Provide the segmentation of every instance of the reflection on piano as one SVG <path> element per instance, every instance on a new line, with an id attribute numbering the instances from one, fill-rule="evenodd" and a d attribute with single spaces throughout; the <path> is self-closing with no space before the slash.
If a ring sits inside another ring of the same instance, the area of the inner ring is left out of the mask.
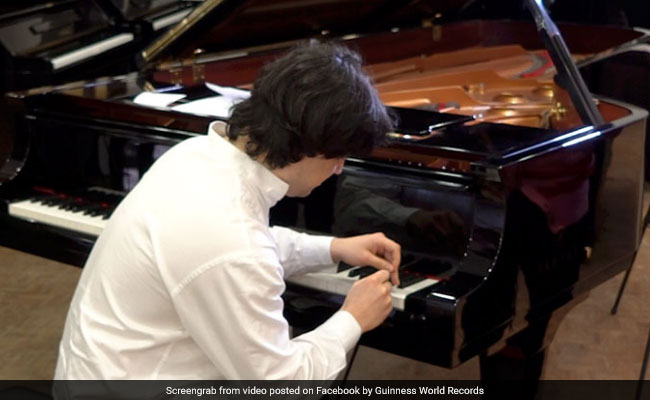
<path id="1" fill-rule="evenodd" d="M 326 182 L 305 200 L 285 199 L 272 209 L 271 222 L 309 231 L 346 235 L 382 230 L 404 244 L 403 287 L 393 289 L 395 311 L 384 324 L 361 338 L 364 345 L 450 368 L 480 354 L 484 379 L 492 379 L 500 360 L 519 355 L 511 378 L 538 378 L 547 346 L 561 317 L 586 292 L 630 266 L 640 243 L 642 214 L 643 148 L 647 112 L 636 107 L 600 96 L 581 98 L 587 106 L 591 103 L 604 122 L 585 122 L 584 111 L 572 100 L 579 91 L 565 81 L 557 82 L 550 52 L 544 48 L 532 23 L 474 21 L 344 38 L 346 43 L 358 49 L 367 61 L 382 99 L 400 114 L 402 120 L 390 146 L 377 149 L 365 159 L 348 159 L 343 174 Z M 165 52 L 157 47 L 142 58 L 149 69 L 141 73 L 8 94 L 4 99 L 0 123 L 0 154 L 6 161 L 0 168 L 0 197 L 8 207 L 0 216 L 0 244 L 82 266 L 104 217 L 164 150 L 186 138 L 205 133 L 213 116 L 178 112 L 177 105 L 216 95 L 205 82 L 249 89 L 258 69 L 287 45 L 281 44 L 199 56 L 158 64 L 146 56 Z M 363 266 L 331 266 L 326 270 L 289 281 L 285 295 L 286 315 L 292 325 L 306 329 L 321 322 L 338 307 L 352 280 L 371 272 Z M 650 41 L 642 32 L 593 27 L 561 28 L 575 58 L 612 72 L 625 71 L 626 64 L 610 63 L 604 52 L 610 47 Z M 438 240 L 428 220 L 443 210 L 460 218 L 463 234 L 447 242 Z M 144 107 L 133 100 L 144 91 L 184 94 L 175 103 Z M 160 40 L 193 55 L 192 18 L 186 27 Z M 352 3 L 362 11 L 373 2 L 327 3 L 342 10 L 317 17 L 337 16 L 334 26 L 341 27 Z M 260 4 L 252 0 L 240 4 L 258 6 L 253 13 L 236 8 L 228 24 L 237 25 L 237 17 L 260 13 Z M 64 221 L 83 215 L 89 206 L 96 225 Z M 224 12 L 215 1 L 206 0 L 199 11 Z M 281 3 L 291 19 L 303 14 L 291 14 L 293 2 Z M 304 23 L 305 35 L 322 34 Z M 587 80 L 596 94 L 600 80 Z M 589 39 L 596 35 L 607 39 L 597 43 Z M 119 196 L 106 201 L 104 193 Z"/>
<path id="2" fill-rule="evenodd" d="M 30 0 L 0 6 L 0 63 L 3 67 L 3 78 L 0 88 L 0 93 L 42 85 L 95 77 L 107 74 L 125 73 L 135 69 L 134 54 L 170 26 L 181 20 L 191 12 L 196 3 L 177 0 L 164 0 L 140 2 L 133 2 L 102 0 L 58 0 L 46 2 Z"/>
<path id="3" fill-rule="evenodd" d="M 116 19 L 122 23 L 132 26 L 144 36 L 143 42 L 147 44 L 153 39 L 167 28 L 176 24 L 191 13 L 195 5 L 199 4 L 203 0 L 152 0 L 144 1 L 122 0 L 102 0 L 106 9 L 115 15 Z"/>
<path id="4" fill-rule="evenodd" d="M 59 1 L 50 2 L 31 2 L 17 6 L 0 16 L 0 42 L 3 48 L 2 62 L 5 66 L 2 86 L 0 91 L 22 89 L 43 84 L 96 76 L 103 72 L 128 72 L 122 64 L 129 64 L 130 53 L 135 50 L 135 32 L 114 25 L 110 17 L 96 1 Z"/>

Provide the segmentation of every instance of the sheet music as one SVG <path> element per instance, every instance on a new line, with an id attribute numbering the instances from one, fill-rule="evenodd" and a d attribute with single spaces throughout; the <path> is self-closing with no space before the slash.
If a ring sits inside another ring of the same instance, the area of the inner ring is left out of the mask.
<path id="1" fill-rule="evenodd" d="M 188 97 L 184 94 L 169 93 L 145 92 L 141 93 L 133 99 L 134 103 L 148 106 L 169 108 L 180 112 L 228 118 L 231 113 L 231 108 L 236 104 L 250 97 L 249 91 L 231 87 L 220 86 L 212 83 L 206 83 L 207 88 L 219 95 L 207 97 L 170 107 L 169 106 L 177 101 Z"/>
<path id="2" fill-rule="evenodd" d="M 193 101 L 173 107 L 171 108 L 176 111 L 188 113 L 199 114 L 224 118 L 228 118 L 230 115 L 231 106 L 242 100 L 237 100 L 222 96 L 214 96 Z"/>
<path id="3" fill-rule="evenodd" d="M 227 87 L 221 86 L 211 83 L 206 83 L 206 87 L 215 92 L 225 97 L 238 100 L 244 100 L 250 98 L 250 91 L 245 90 L 232 87 Z"/>
<path id="4" fill-rule="evenodd" d="M 161 93 L 151 92 L 144 92 L 136 96 L 133 101 L 137 104 L 149 106 L 162 107 L 166 107 L 171 104 L 177 101 L 186 97 L 185 94 Z"/>

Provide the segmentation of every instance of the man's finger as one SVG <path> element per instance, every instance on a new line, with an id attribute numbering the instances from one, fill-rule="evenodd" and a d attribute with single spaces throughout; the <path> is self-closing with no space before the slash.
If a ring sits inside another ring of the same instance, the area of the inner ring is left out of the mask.
<path id="1" fill-rule="evenodd" d="M 371 253 L 370 255 L 369 253 L 368 264 L 370 266 L 372 266 L 378 269 L 385 270 L 389 272 L 392 272 L 396 270 L 392 263 L 385 259 Z"/>
<path id="2" fill-rule="evenodd" d="M 368 264 L 382 271 L 386 271 L 390 272 L 390 279 L 393 284 L 399 285 L 398 268 L 393 266 L 392 264 L 381 258 L 373 255 L 372 259 L 375 261 Z M 388 280 L 388 276 L 384 279 Z"/>
<path id="3" fill-rule="evenodd" d="M 399 274 L 397 269 L 391 273 L 391 280 L 394 285 L 399 285 L 400 283 L 399 278 Z"/>
<path id="4" fill-rule="evenodd" d="M 372 277 L 377 281 L 379 282 L 383 282 L 388 281 L 389 277 L 389 273 L 385 270 L 378 270 L 378 271 L 370 275 Z"/>
<path id="5" fill-rule="evenodd" d="M 397 243 L 390 239 L 383 237 L 380 241 L 379 245 L 380 245 L 383 251 L 383 255 L 385 259 L 389 261 L 395 268 L 399 267 L 401 259 L 401 246 Z"/>

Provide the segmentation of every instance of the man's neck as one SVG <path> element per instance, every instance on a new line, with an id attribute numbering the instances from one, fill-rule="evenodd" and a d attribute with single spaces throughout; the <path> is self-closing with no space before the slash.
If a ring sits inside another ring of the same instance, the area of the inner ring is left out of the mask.
<path id="1" fill-rule="evenodd" d="M 287 183 L 291 182 L 297 171 L 292 166 L 292 164 L 282 168 L 272 168 L 264 162 L 264 153 L 256 157 L 250 157 L 255 161 L 267 169 L 283 181 Z M 247 136 L 239 136 L 233 142 L 226 134 L 225 129 L 225 125 L 218 124 L 213 127 L 214 131 L 225 139 L 240 151 L 249 156 L 246 150 L 248 142 Z"/>

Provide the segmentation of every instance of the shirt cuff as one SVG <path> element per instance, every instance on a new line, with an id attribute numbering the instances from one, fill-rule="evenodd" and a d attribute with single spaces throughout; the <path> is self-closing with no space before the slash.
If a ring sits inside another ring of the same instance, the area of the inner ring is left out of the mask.
<path id="1" fill-rule="evenodd" d="M 327 331 L 336 337 L 343 346 L 346 352 L 348 352 L 353 349 L 356 344 L 359 340 L 361 335 L 361 327 L 355 318 L 347 311 L 339 310 L 333 315 L 326 322 L 321 325 L 321 329 Z"/>
<path id="2" fill-rule="evenodd" d="M 306 240 L 310 243 L 303 243 L 302 247 L 301 256 L 302 264 L 306 266 L 317 266 L 330 265 L 334 263 L 331 254 L 331 243 L 334 238 L 330 236 L 304 235 L 304 240 Z"/>

